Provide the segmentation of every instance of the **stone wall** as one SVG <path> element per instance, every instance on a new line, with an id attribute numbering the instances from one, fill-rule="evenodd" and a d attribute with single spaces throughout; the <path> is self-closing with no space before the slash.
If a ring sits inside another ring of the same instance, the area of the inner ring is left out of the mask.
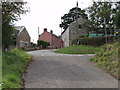
<path id="1" fill-rule="evenodd" d="M 72 40 L 73 40 L 78 36 L 80 36 L 87 35 L 87 31 L 85 29 L 81 28 L 79 28 L 79 25 L 81 25 L 86 21 L 84 19 L 80 18 L 79 19 L 71 23 L 68 28 L 64 31 L 62 35 L 62 39 L 64 42 L 64 47 L 72 45 Z"/>
<path id="2" fill-rule="evenodd" d="M 70 44 L 68 45 L 72 45 L 72 39 L 73 41 L 76 37 L 81 36 L 87 35 L 87 31 L 86 30 L 82 28 L 82 24 L 86 21 L 84 19 L 80 18 L 79 19 L 71 23 L 69 27 L 70 31 L 69 29 L 70 33 L 69 32 L 70 35 L 69 36 Z M 79 26 L 80 24 L 81 28 Z"/>
<path id="3" fill-rule="evenodd" d="M 69 45 L 69 26 L 64 32 L 62 35 L 62 39 L 64 43 L 64 47 L 70 46 Z"/>

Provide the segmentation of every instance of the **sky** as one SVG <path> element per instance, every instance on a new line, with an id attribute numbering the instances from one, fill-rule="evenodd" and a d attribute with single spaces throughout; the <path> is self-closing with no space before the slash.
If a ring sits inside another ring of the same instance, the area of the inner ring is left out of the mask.
<path id="1" fill-rule="evenodd" d="M 39 28 L 39 34 L 43 33 L 43 29 L 46 28 L 48 29 L 48 33 L 50 30 L 53 30 L 53 33 L 57 35 L 60 35 L 61 33 L 61 27 L 60 29 L 59 25 L 61 22 L 61 16 L 62 16 L 67 13 L 68 13 L 70 9 L 76 6 L 77 1 L 78 1 L 78 7 L 80 7 L 82 9 L 86 8 L 92 4 L 92 0 L 24 0 L 24 1 L 28 2 L 26 6 L 30 8 L 30 12 L 25 15 L 22 15 L 21 17 L 21 21 L 20 19 L 17 23 L 16 21 L 16 26 L 25 26 L 31 38 L 31 42 L 32 42 L 36 43 L 38 39 L 38 26 Z"/>

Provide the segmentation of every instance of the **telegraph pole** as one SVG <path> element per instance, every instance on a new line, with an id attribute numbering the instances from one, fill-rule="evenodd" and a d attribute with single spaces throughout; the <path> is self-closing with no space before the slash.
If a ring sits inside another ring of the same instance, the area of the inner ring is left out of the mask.
<path id="1" fill-rule="evenodd" d="M 106 45 L 108 41 L 107 38 L 107 34 L 106 23 L 106 18 L 104 16 L 104 25 L 105 23 L 104 27 L 105 33 L 105 37 Z"/>
<path id="2" fill-rule="evenodd" d="M 38 41 L 39 39 L 39 26 L 38 28 Z"/>

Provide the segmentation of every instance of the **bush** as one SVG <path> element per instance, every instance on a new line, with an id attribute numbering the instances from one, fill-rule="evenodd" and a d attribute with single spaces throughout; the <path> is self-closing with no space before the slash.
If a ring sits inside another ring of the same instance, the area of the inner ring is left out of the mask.
<path id="1" fill-rule="evenodd" d="M 38 40 L 37 43 L 37 44 L 40 48 L 42 45 L 42 48 L 47 48 L 50 44 L 47 42 L 42 40 Z"/>
<path id="2" fill-rule="evenodd" d="M 79 45 L 89 45 L 96 46 L 100 46 L 106 43 L 106 37 L 102 37 L 104 36 L 100 37 L 86 37 L 74 39 L 72 42 L 72 44 L 77 44 L 79 40 Z M 114 42 L 115 39 L 114 36 L 109 36 L 107 37 L 108 43 L 110 43 Z"/>

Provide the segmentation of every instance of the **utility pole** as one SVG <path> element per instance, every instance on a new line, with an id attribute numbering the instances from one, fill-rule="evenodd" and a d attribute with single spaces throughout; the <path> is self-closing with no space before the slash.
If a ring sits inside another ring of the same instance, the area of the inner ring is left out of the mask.
<path id="1" fill-rule="evenodd" d="M 104 23 L 105 35 L 106 45 L 107 43 L 107 34 L 106 23 L 106 18 L 104 16 Z"/>
<path id="2" fill-rule="evenodd" d="M 34 44 L 34 40 L 33 38 L 33 42 Z"/>
<path id="3" fill-rule="evenodd" d="M 107 34 L 106 23 L 106 17 L 104 15 L 104 23 L 105 35 L 106 45 L 107 43 Z M 104 4 L 105 4 L 105 0 L 104 0 Z"/>
<path id="4" fill-rule="evenodd" d="M 38 41 L 39 39 L 39 26 L 38 28 Z"/>

